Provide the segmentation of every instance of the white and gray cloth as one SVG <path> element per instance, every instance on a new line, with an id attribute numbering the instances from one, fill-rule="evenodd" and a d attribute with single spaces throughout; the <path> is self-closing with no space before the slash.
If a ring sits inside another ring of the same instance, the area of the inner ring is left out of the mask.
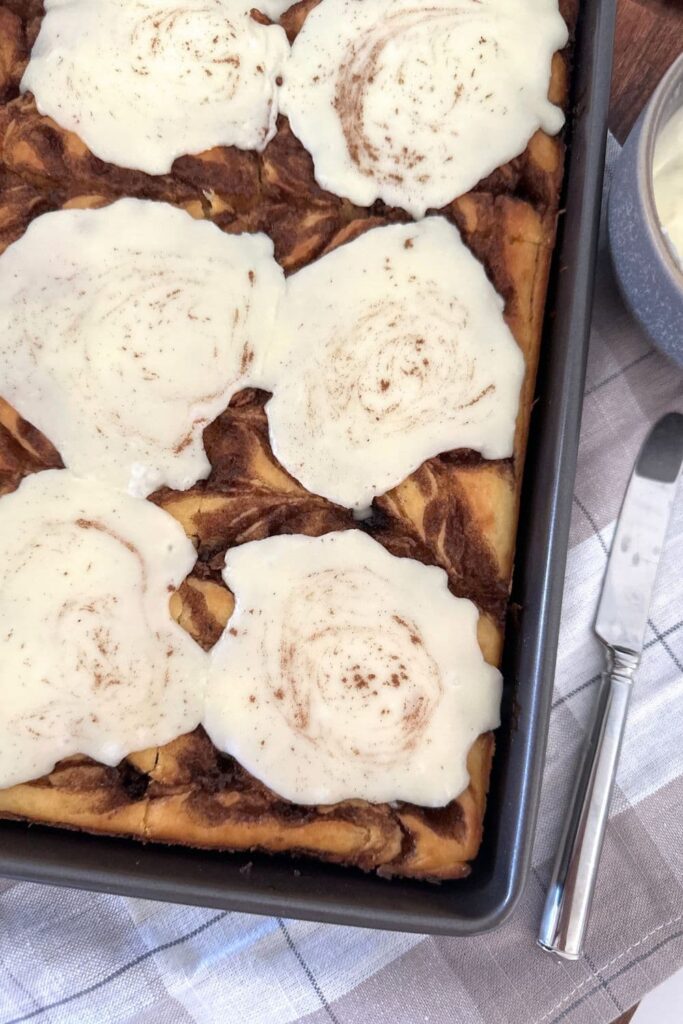
<path id="1" fill-rule="evenodd" d="M 0 1024 L 85 1022 L 91 1024 L 287 1024 L 530 1024 L 600 1024 L 616 1017 L 683 964 L 683 495 L 679 494 L 659 577 L 627 730 L 585 958 L 572 964 L 538 950 L 535 938 L 563 813 L 603 659 L 590 627 L 621 498 L 639 446 L 652 423 L 667 410 L 683 410 L 683 374 L 652 349 L 627 314 L 617 294 L 604 245 L 600 261 L 566 581 L 562 627 L 543 795 L 531 875 L 520 906 L 510 921 L 495 933 L 472 939 L 435 938 L 265 918 L 0 881 Z"/>

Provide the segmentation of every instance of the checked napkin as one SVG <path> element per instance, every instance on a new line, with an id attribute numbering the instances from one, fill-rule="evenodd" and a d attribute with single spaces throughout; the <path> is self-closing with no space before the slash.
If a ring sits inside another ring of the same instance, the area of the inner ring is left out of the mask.
<path id="1" fill-rule="evenodd" d="M 634 459 L 647 430 L 666 410 L 683 410 L 683 374 L 654 351 L 626 313 L 615 288 L 603 239 L 600 258 L 556 680 L 544 786 L 532 871 L 522 902 L 510 921 L 496 932 L 473 939 L 435 938 L 264 918 L 62 890 L 0 880 L 0 1023 L 91 1024 L 386 1024 L 595 1024 L 611 1021 L 683 964 L 683 489 L 679 493 L 649 621 L 645 654 L 634 691 L 585 958 L 572 964 L 538 950 L 535 939 L 557 839 L 603 659 L 591 627 L 615 520 Z"/>

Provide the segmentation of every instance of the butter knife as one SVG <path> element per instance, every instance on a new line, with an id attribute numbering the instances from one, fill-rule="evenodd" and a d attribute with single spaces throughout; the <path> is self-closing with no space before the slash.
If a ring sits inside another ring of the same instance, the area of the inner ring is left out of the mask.
<path id="1" fill-rule="evenodd" d="M 602 676 L 593 720 L 556 859 L 542 917 L 538 942 L 542 948 L 568 959 L 577 959 L 582 955 L 626 717 L 635 673 L 640 661 L 656 575 L 683 460 L 683 414 L 669 413 L 655 424 L 640 450 L 623 502 L 611 548 L 594 628 L 605 648 L 607 667 Z"/>

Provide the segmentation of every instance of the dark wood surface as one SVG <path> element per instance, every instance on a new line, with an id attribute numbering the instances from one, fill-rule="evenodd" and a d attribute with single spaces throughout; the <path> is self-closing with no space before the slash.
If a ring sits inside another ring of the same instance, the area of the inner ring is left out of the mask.
<path id="1" fill-rule="evenodd" d="M 638 1007 L 636 1005 L 629 1010 L 615 1021 L 614 1024 L 629 1024 Z"/>
<path id="2" fill-rule="evenodd" d="M 622 143 L 667 68 L 683 51 L 683 0 L 618 0 L 618 12 L 610 118 L 610 128 Z M 614 1024 L 628 1024 L 636 1011 L 637 1005 L 622 1015 Z"/>
<path id="3" fill-rule="evenodd" d="M 683 0 L 618 0 L 618 13 L 610 123 L 610 127 L 619 140 L 623 141 L 635 120 L 667 68 L 683 50 Z"/>

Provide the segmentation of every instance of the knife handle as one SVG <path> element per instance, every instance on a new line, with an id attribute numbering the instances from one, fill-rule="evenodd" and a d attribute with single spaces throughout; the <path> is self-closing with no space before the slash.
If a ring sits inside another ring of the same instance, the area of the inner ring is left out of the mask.
<path id="1" fill-rule="evenodd" d="M 577 959 L 582 955 L 584 938 L 590 913 L 622 738 L 624 730 L 634 674 L 639 659 L 623 651 L 611 651 L 609 667 L 603 674 L 595 711 L 595 717 L 586 742 L 583 758 L 558 851 L 543 913 L 538 941 L 543 948 L 568 959 Z"/>

